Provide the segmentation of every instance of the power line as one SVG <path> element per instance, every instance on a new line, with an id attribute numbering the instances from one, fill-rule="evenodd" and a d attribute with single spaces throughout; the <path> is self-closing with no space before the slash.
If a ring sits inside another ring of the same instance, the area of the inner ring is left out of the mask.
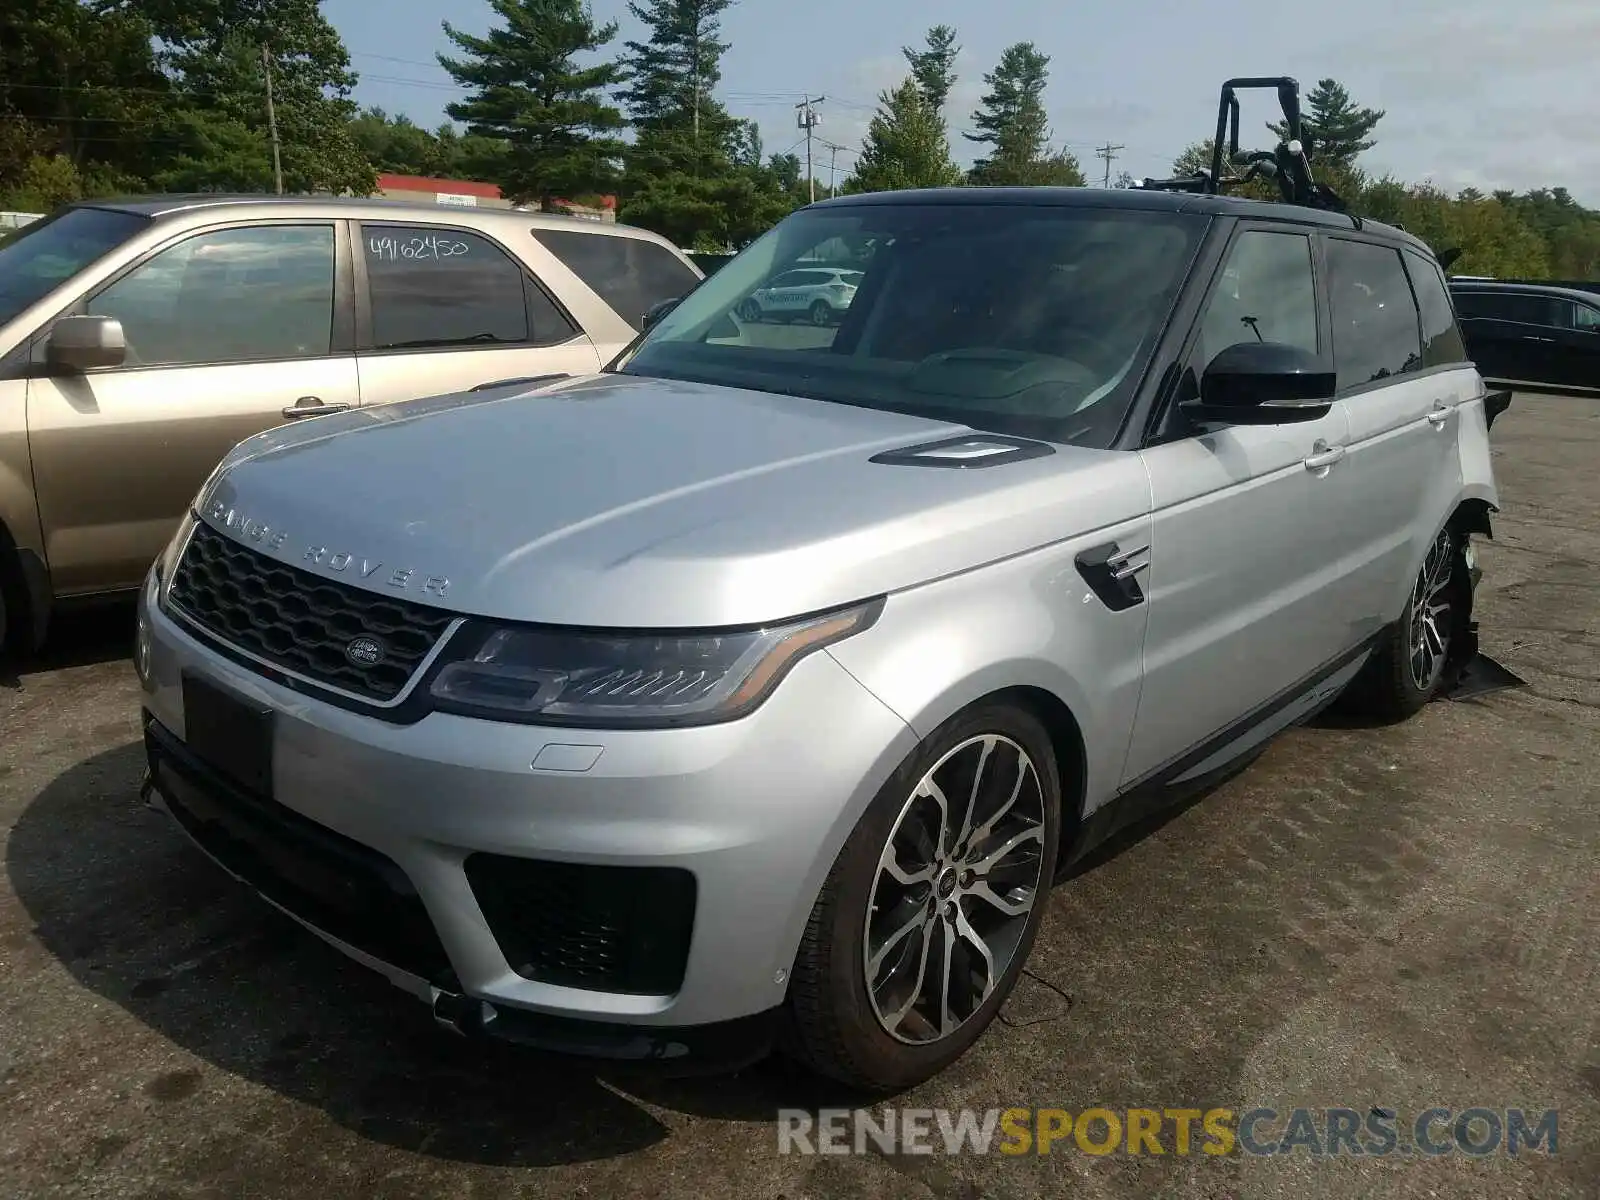
<path id="1" fill-rule="evenodd" d="M 1105 173 L 1104 186 L 1109 188 L 1110 184 L 1112 164 L 1117 157 L 1119 152 L 1127 148 L 1124 144 L 1113 144 L 1108 142 L 1105 146 L 1096 149 L 1095 154 L 1105 161 Z"/>

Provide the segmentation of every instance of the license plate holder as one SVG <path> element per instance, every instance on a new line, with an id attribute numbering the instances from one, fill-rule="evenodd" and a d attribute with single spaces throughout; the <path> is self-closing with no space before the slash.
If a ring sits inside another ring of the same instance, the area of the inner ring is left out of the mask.
<path id="1" fill-rule="evenodd" d="M 185 673 L 182 678 L 186 746 L 194 755 L 247 790 L 266 799 L 273 796 L 272 761 L 273 735 L 273 711 L 196 675 Z"/>

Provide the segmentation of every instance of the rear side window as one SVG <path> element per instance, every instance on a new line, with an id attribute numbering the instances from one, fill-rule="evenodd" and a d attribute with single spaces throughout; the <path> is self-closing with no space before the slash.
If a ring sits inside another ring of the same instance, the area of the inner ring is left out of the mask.
<path id="1" fill-rule="evenodd" d="M 1534 293 L 1512 293 L 1464 292 L 1458 295 L 1457 304 L 1463 316 L 1500 320 L 1529 325 L 1549 326 L 1557 323 L 1557 308 L 1552 298 Z"/>
<path id="2" fill-rule="evenodd" d="M 1424 368 L 1466 362 L 1467 355 L 1451 304 L 1447 286 L 1436 264 L 1413 252 L 1407 251 L 1405 256 L 1420 313 L 1423 345 L 1422 354 Z"/>
<path id="3" fill-rule="evenodd" d="M 641 327 L 644 314 L 661 301 L 678 298 L 693 290 L 701 282 L 696 273 L 660 244 L 639 238 L 563 230 L 535 229 L 534 238 L 596 293 L 617 315 L 637 329 Z"/>
<path id="4" fill-rule="evenodd" d="M 1572 328 L 1592 332 L 1600 333 L 1600 309 L 1572 302 Z"/>
<path id="5" fill-rule="evenodd" d="M 1331 238 L 1327 241 L 1334 352 L 1341 391 L 1418 370 L 1423 359 L 1418 310 L 1398 250 L 1380 245 Z"/>
<path id="6" fill-rule="evenodd" d="M 363 224 L 362 238 L 371 308 L 371 341 L 376 350 L 395 350 L 452 347 L 469 348 L 513 344 L 548 344 L 569 339 L 577 331 L 533 283 L 525 282 L 524 269 L 490 241 L 472 232 L 438 227 Z"/>

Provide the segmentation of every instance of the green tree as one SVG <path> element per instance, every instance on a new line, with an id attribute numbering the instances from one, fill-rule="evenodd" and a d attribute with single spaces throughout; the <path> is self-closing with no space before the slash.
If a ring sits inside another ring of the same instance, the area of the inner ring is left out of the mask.
<path id="1" fill-rule="evenodd" d="M 625 43 L 628 81 L 620 96 L 642 141 L 653 135 L 654 151 L 667 157 L 670 168 L 689 170 L 720 167 L 719 158 L 731 157 L 733 140 L 743 135 L 738 124 L 713 97 L 721 78 L 720 63 L 730 44 L 719 39 L 721 16 L 735 0 L 631 0 L 628 9 L 650 31 L 646 40 Z"/>
<path id="2" fill-rule="evenodd" d="M 729 45 L 720 38 L 720 18 L 734 0 L 633 0 L 629 9 L 648 30 L 645 40 L 626 42 L 627 85 L 621 95 L 637 134 L 627 153 L 620 218 L 653 230 L 689 249 L 715 251 L 744 245 L 792 209 L 794 201 L 762 159 L 761 141 L 752 123 L 732 117 L 714 95 L 721 78 L 720 62 Z"/>
<path id="3" fill-rule="evenodd" d="M 971 119 L 978 132 L 965 134 L 966 139 L 989 146 L 988 154 L 977 161 L 970 174 L 971 183 L 982 185 L 1045 185 L 1082 186 L 1085 180 L 1078 161 L 1068 151 L 1050 152 L 1051 136 L 1044 101 L 1050 58 L 1030 42 L 1019 42 L 1005 49 L 995 70 L 984 77 L 989 89 Z"/>
<path id="4" fill-rule="evenodd" d="M 625 148 L 618 134 L 626 123 L 622 113 L 603 96 L 623 78 L 621 65 L 612 61 L 580 66 L 578 57 L 598 53 L 616 37 L 617 23 L 597 24 L 589 6 L 581 0 L 488 0 L 501 22 L 484 37 L 467 34 L 444 21 L 444 32 L 465 57 L 439 56 L 439 62 L 459 84 L 471 89 L 468 99 L 447 106 L 449 116 L 467 125 L 470 134 L 506 143 L 497 181 L 512 200 L 537 202 L 541 210 L 550 210 L 557 198 L 571 198 L 610 189 L 618 177 L 618 162 Z"/>
<path id="5" fill-rule="evenodd" d="M 955 28 L 941 24 L 928 29 L 923 48 L 903 47 L 902 52 L 910 66 L 912 75 L 929 106 L 937 113 L 941 114 L 956 81 L 955 62 L 960 53 Z"/>
<path id="6" fill-rule="evenodd" d="M 357 108 L 349 96 L 357 80 L 340 36 L 321 13 L 320 0 L 111 0 L 114 10 L 139 15 L 149 23 L 160 46 L 159 61 L 174 84 L 175 100 L 161 129 L 173 162 L 156 165 L 152 176 L 174 186 L 208 189 L 270 190 L 273 184 L 266 102 L 269 75 L 278 129 L 285 191 L 367 194 L 374 184 L 372 169 L 351 135 L 350 122 Z"/>
<path id="7" fill-rule="evenodd" d="M 139 13 L 93 7 L 78 0 L 12 0 L 0 5 L 0 196 L 62 195 L 75 189 L 118 191 L 136 183 L 149 163 L 166 149 L 158 130 L 169 103 L 170 84 L 156 62 L 151 24 Z M 77 182 L 69 189 L 63 182 L 68 176 Z"/>
<path id="8" fill-rule="evenodd" d="M 952 161 L 942 120 L 927 102 L 914 76 L 908 76 L 896 89 L 880 94 L 879 108 L 871 120 L 855 170 L 845 189 L 854 193 L 956 185 L 961 181 L 961 172 Z"/>
<path id="9" fill-rule="evenodd" d="M 469 134 L 464 136 L 448 121 L 433 130 L 425 129 L 403 114 L 391 116 L 381 108 L 371 107 L 361 111 L 351 122 L 352 137 L 377 171 L 443 178 L 491 180 L 499 176 L 506 147 L 506 142 Z"/>
<path id="10" fill-rule="evenodd" d="M 1323 78 L 1306 97 L 1301 131 L 1308 141 L 1308 153 L 1314 167 L 1336 165 L 1347 170 L 1353 167 L 1360 155 L 1377 144 L 1371 135 L 1387 112 L 1357 105 L 1342 84 L 1332 78 Z M 1279 122 L 1267 126 L 1281 142 L 1287 136 L 1285 124 Z"/>

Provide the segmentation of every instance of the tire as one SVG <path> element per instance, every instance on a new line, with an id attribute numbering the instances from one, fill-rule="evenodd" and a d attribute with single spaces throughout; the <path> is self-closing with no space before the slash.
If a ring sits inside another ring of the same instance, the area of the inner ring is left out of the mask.
<path id="1" fill-rule="evenodd" d="M 747 323 L 758 323 L 764 318 L 760 304 L 751 297 L 740 304 L 739 313 L 740 318 Z"/>
<path id="2" fill-rule="evenodd" d="M 812 324 L 819 327 L 826 326 L 832 323 L 833 316 L 831 307 L 824 301 L 818 300 L 811 305 L 809 311 L 809 317 Z"/>
<path id="3" fill-rule="evenodd" d="M 881 789 L 838 855 L 814 906 L 795 960 L 788 997 L 788 1051 L 815 1072 L 864 1091 L 884 1094 L 914 1086 L 946 1068 L 977 1042 L 1015 986 L 1039 930 L 1054 875 L 1060 828 L 1060 784 L 1049 737 L 1037 718 L 1015 705 L 990 702 L 956 715 L 924 741 Z M 941 807 L 924 786 L 931 778 L 949 798 L 945 836 L 936 835 Z M 950 945 L 961 987 L 937 988 Z M 976 767 L 983 763 L 976 819 L 967 809 Z M 1004 905 L 1027 908 L 1011 916 L 983 893 Z"/>
<path id="4" fill-rule="evenodd" d="M 1401 618 L 1387 634 L 1346 693 L 1347 707 L 1369 717 L 1392 723 L 1411 718 L 1436 696 L 1447 675 L 1466 631 L 1466 619 L 1470 605 L 1469 572 L 1465 557 L 1465 536 L 1448 527 L 1437 535 L 1415 580 Z"/>

